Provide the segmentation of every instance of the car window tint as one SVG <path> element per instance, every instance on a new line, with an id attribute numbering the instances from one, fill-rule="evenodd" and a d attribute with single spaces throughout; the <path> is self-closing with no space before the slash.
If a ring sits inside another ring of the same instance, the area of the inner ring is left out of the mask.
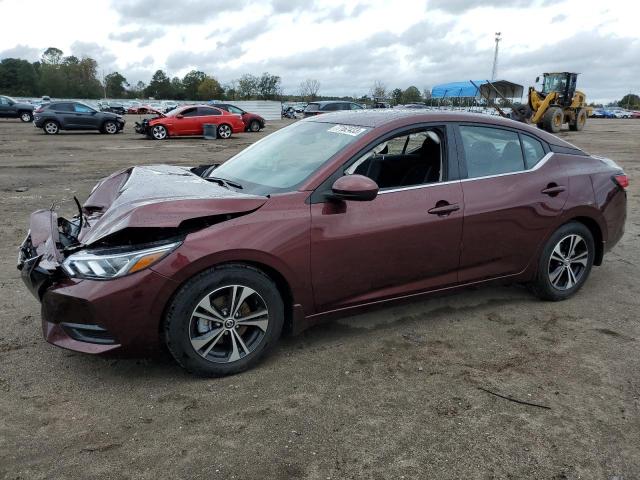
<path id="1" fill-rule="evenodd" d="M 443 146 L 444 132 L 432 128 L 408 133 L 401 134 L 378 144 L 345 169 L 345 175 L 356 174 L 367 176 L 376 182 L 381 190 L 398 188 L 438 182 L 443 180 L 444 150 Z"/>
<path id="2" fill-rule="evenodd" d="M 338 103 L 328 103 L 330 104 L 326 104 L 322 109 L 322 110 L 329 111 L 336 111 L 341 109 L 340 106 L 342 104 Z"/>
<path id="3" fill-rule="evenodd" d="M 10 104 L 9 103 L 8 99 L 4 97 L 0 97 L 0 104 L 6 105 Z"/>
<path id="4" fill-rule="evenodd" d="M 74 104 L 75 113 L 76 112 L 87 113 L 91 113 L 93 110 L 87 106 L 86 105 L 78 104 Z"/>
<path id="5" fill-rule="evenodd" d="M 198 109 L 194 107 L 194 108 L 185 109 L 185 110 L 181 112 L 181 116 L 182 115 L 185 117 L 190 117 L 197 116 L 198 114 Z"/>
<path id="6" fill-rule="evenodd" d="M 518 134 L 514 132 L 497 128 L 468 126 L 461 126 L 460 131 L 462 138 L 467 169 L 468 177 L 473 178 L 519 171 L 524 170 L 524 162 Z"/>
<path id="7" fill-rule="evenodd" d="M 316 112 L 320 110 L 319 105 L 315 103 L 311 103 L 310 105 L 309 103 L 305 109 L 306 112 Z"/>
<path id="8" fill-rule="evenodd" d="M 243 112 L 242 110 L 236 107 L 232 106 L 228 106 L 228 111 L 230 111 L 232 113 L 238 114 L 242 114 Z"/>
<path id="9" fill-rule="evenodd" d="M 533 167 L 545 156 L 545 152 L 542 143 L 534 138 L 527 135 L 521 135 L 522 145 L 524 153 L 525 163 L 526 168 L 529 169 Z"/>
<path id="10" fill-rule="evenodd" d="M 52 104 L 52 105 L 51 109 L 55 111 L 63 111 L 61 112 L 68 111 L 74 111 L 74 109 L 73 104 L 67 103 L 60 103 L 56 104 Z"/>
<path id="11" fill-rule="evenodd" d="M 221 114 L 220 110 L 216 108 L 204 107 L 198 107 L 198 115 L 202 116 L 221 115 Z"/>
<path id="12" fill-rule="evenodd" d="M 360 110 L 364 108 L 361 105 L 353 103 L 350 104 L 350 109 L 353 110 Z"/>

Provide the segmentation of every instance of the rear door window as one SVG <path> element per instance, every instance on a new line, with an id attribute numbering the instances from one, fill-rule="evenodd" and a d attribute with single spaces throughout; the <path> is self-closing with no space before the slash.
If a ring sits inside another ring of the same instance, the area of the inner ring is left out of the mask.
<path id="1" fill-rule="evenodd" d="M 74 105 L 70 103 L 59 103 L 55 104 L 52 104 L 50 108 L 51 109 L 55 111 L 66 112 L 70 112 L 74 111 Z"/>
<path id="2" fill-rule="evenodd" d="M 525 165 L 527 169 L 530 169 L 540 162 L 540 161 L 545 155 L 544 147 L 541 142 L 527 135 L 521 135 L 522 147 L 524 153 Z"/>
<path id="3" fill-rule="evenodd" d="M 479 126 L 460 126 L 460 132 L 462 139 L 465 159 L 467 168 L 468 178 L 476 178 L 520 171 L 525 169 L 523 154 L 518 134 L 515 132 L 498 128 Z"/>
<path id="4" fill-rule="evenodd" d="M 221 111 L 220 110 L 216 108 L 206 107 L 198 107 L 198 116 L 204 116 L 221 115 Z"/>

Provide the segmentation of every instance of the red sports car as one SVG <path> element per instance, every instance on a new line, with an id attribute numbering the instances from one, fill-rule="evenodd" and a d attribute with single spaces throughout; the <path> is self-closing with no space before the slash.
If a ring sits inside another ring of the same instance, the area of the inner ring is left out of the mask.
<path id="1" fill-rule="evenodd" d="M 364 307 L 496 280 L 528 283 L 539 298 L 554 301 L 567 299 L 578 292 L 593 269 L 624 234 L 628 178 L 614 161 L 589 154 L 559 138 L 529 125 L 491 116 L 444 112 L 374 110 L 332 113 L 311 117 L 269 135 L 218 167 L 210 167 L 198 176 L 187 168 L 167 165 L 133 167 L 113 174 L 97 185 L 74 219 L 57 218 L 55 210 L 43 209 L 31 215 L 30 232 L 21 248 L 19 264 L 26 285 L 42 303 L 43 330 L 46 340 L 61 347 L 88 353 L 157 349 L 163 342 L 183 367 L 203 375 L 233 374 L 256 364 L 276 343 L 282 331 L 298 332 L 331 316 L 351 314 Z"/>
<path id="2" fill-rule="evenodd" d="M 175 109 L 166 114 L 161 115 L 144 123 L 144 127 L 138 132 L 156 140 L 163 140 L 173 136 L 202 136 L 204 124 L 217 124 L 217 136 L 223 139 L 231 137 L 232 133 L 241 133 L 246 129 L 241 116 L 207 105 L 191 105 Z"/>

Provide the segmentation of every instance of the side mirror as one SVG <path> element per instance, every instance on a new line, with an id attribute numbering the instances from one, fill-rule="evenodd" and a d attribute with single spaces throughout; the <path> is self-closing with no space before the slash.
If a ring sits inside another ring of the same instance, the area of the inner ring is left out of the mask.
<path id="1" fill-rule="evenodd" d="M 177 120 L 178 119 L 181 119 L 185 117 L 181 114 L 180 114 L 176 115 Z"/>
<path id="2" fill-rule="evenodd" d="M 540 78 L 538 75 L 535 80 L 535 83 L 539 83 L 540 79 Z"/>
<path id="3" fill-rule="evenodd" d="M 370 201 L 376 198 L 379 188 L 376 182 L 366 176 L 354 174 L 355 175 L 347 175 L 339 178 L 333 183 L 331 197 L 335 199 L 355 201 Z"/>

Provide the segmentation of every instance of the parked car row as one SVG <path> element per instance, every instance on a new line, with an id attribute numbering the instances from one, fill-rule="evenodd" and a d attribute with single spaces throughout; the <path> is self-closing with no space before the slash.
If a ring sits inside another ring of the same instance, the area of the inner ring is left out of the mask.
<path id="1" fill-rule="evenodd" d="M 633 118 L 640 118 L 640 111 L 634 111 L 618 108 L 611 108 L 609 109 L 600 108 L 592 110 L 591 118 L 620 118 L 624 119 Z"/>
<path id="2" fill-rule="evenodd" d="M 55 101 L 50 103 L 42 105 L 33 112 L 33 123 L 36 128 L 40 128 L 47 134 L 57 134 L 61 130 L 97 130 L 105 134 L 115 134 L 122 131 L 126 122 L 121 115 L 106 111 L 99 111 L 88 105 L 81 102 L 64 101 L 60 102 Z"/>

